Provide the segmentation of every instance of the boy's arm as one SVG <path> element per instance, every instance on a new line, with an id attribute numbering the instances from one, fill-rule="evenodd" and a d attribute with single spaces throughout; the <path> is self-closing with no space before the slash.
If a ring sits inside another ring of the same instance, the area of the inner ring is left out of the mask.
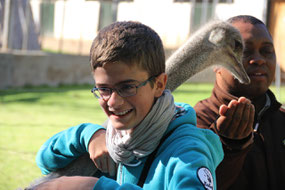
<path id="1" fill-rule="evenodd" d="M 136 190 L 141 190 L 142 188 L 132 184 L 127 183 L 120 186 L 116 181 L 105 177 L 100 177 L 100 181 L 97 186 L 98 178 L 94 177 L 84 176 L 61 176 L 63 177 L 56 178 L 49 181 L 45 183 L 42 183 L 37 186 L 36 187 L 37 190 L 47 190 L 45 189 L 60 190 L 64 189 L 73 190 L 94 190 L 99 188 L 100 189 L 112 189 L 117 190 L 121 189 Z"/>
<path id="2" fill-rule="evenodd" d="M 102 172 L 105 173 L 109 173 L 110 176 L 115 176 L 116 172 L 116 165 L 109 154 L 106 144 L 106 131 L 101 129 L 100 129 L 93 135 L 89 142 L 88 151 L 89 149 L 90 158 L 94 163 L 97 168 Z"/>
<path id="3" fill-rule="evenodd" d="M 99 178 L 94 177 L 80 176 L 61 176 L 63 177 L 56 178 L 40 184 L 36 186 L 35 187 L 36 190 L 48 190 L 46 189 L 59 190 L 65 189 L 72 190 L 92 190 L 98 179 Z"/>
<path id="4" fill-rule="evenodd" d="M 37 153 L 36 162 L 38 166 L 41 170 L 43 174 L 47 174 L 57 169 L 65 167 L 75 159 L 84 153 L 88 152 L 88 145 L 91 138 L 95 132 L 99 130 L 104 128 L 99 125 L 96 125 L 88 123 L 84 123 L 74 127 L 72 127 L 56 134 L 45 142 Z"/>

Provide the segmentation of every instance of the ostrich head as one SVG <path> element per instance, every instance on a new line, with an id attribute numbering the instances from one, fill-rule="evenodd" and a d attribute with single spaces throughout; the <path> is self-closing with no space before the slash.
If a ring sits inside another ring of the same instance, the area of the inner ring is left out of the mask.
<path id="1" fill-rule="evenodd" d="M 250 80 L 244 68 L 242 63 L 243 49 L 243 41 L 239 31 L 230 24 L 226 22 L 222 21 L 212 21 L 206 25 L 201 28 L 190 37 L 187 42 L 170 56 L 166 63 L 166 73 L 168 74 L 169 80 L 168 78 L 167 88 L 173 91 L 180 85 L 192 76 L 210 66 L 216 65 L 224 67 L 232 73 L 234 77 L 238 79 L 242 83 L 248 84 Z"/>

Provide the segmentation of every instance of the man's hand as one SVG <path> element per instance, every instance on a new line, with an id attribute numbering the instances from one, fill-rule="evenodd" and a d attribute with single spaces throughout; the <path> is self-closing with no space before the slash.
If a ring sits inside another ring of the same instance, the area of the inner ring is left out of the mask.
<path id="1" fill-rule="evenodd" d="M 244 97 L 240 97 L 236 102 L 236 100 L 232 100 L 228 105 L 229 106 L 223 105 L 221 105 L 219 111 L 220 117 L 217 119 L 216 124 L 217 129 L 219 134 L 220 135 L 229 139 L 241 139 L 245 138 L 249 136 L 253 130 L 254 115 L 255 111 L 254 107 L 249 100 Z"/>
<path id="2" fill-rule="evenodd" d="M 51 180 L 47 182 L 45 182 L 35 187 L 36 190 L 62 190 L 66 189 L 71 190 L 92 190 L 97 182 L 99 178 L 91 177 L 74 176 L 70 177 L 64 176 L 62 177 L 56 178 Z"/>
<path id="3" fill-rule="evenodd" d="M 116 165 L 115 163 L 110 156 L 107 149 L 106 144 L 106 131 L 102 129 L 103 130 L 98 130 L 92 137 L 90 141 L 88 146 L 88 150 L 90 155 L 90 158 L 94 163 L 98 169 L 105 173 L 109 173 L 110 176 L 114 176 L 116 173 Z"/>

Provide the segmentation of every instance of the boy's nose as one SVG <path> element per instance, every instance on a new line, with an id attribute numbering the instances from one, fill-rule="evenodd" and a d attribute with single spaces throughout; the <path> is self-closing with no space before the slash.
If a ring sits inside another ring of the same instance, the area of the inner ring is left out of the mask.
<path id="1" fill-rule="evenodd" d="M 124 102 L 124 98 L 119 95 L 116 91 L 113 91 L 111 95 L 110 96 L 110 97 L 107 102 L 107 105 L 110 107 L 117 108 L 115 107 L 121 106 Z"/>

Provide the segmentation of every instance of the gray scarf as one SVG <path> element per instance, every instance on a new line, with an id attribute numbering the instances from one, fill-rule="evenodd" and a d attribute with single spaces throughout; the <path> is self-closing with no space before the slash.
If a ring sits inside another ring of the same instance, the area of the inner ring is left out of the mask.
<path id="1" fill-rule="evenodd" d="M 134 160 L 147 156 L 153 152 L 158 145 L 162 137 L 175 113 L 175 106 L 173 97 L 170 90 L 165 90 L 162 96 L 158 98 L 150 111 L 147 115 L 138 126 L 137 125 L 130 135 L 124 130 L 117 130 L 113 128 L 110 121 L 109 121 L 107 125 L 106 138 L 106 142 L 109 153 L 112 158 L 116 163 L 120 163 L 127 164 Z"/>

